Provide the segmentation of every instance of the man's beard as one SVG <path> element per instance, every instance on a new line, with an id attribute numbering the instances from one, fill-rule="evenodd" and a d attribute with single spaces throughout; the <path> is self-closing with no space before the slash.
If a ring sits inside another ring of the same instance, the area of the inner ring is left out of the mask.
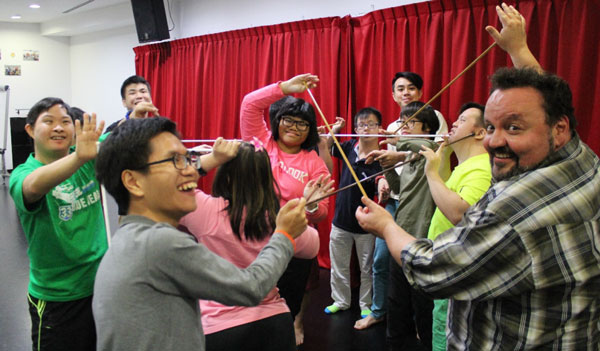
<path id="1" fill-rule="evenodd" d="M 500 174 L 492 174 L 494 180 L 498 182 L 521 174 L 538 168 L 543 164 L 550 158 L 553 153 L 555 149 L 554 144 L 554 140 L 553 136 L 549 133 L 548 140 L 549 152 L 541 161 L 533 165 L 529 166 L 521 166 L 519 163 L 520 159 L 507 145 L 502 147 L 493 149 L 488 152 L 490 156 L 490 161 L 492 168 L 493 173 L 493 159 L 496 153 L 504 154 L 508 154 L 511 158 L 515 159 L 515 165 L 508 171 L 504 173 Z"/>

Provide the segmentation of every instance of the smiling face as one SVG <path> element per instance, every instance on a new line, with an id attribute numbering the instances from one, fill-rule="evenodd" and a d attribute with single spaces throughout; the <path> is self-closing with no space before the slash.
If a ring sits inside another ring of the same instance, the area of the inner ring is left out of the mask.
<path id="1" fill-rule="evenodd" d="M 135 175 L 140 190 L 139 194 L 132 192 L 132 200 L 137 195 L 144 210 L 144 215 L 158 222 L 164 222 L 176 225 L 181 217 L 196 209 L 195 190 L 199 176 L 197 171 L 189 164 L 182 170 L 176 169 L 171 161 L 148 166 L 146 172 L 132 171 Z M 151 152 L 148 158 L 147 163 L 163 160 L 177 154 L 186 155 L 187 150 L 178 138 L 170 132 L 163 132 L 150 139 L 150 146 Z"/>
<path id="2" fill-rule="evenodd" d="M 276 142 L 284 152 L 291 153 L 296 153 L 300 151 L 302 145 L 307 138 L 309 133 L 310 127 L 309 123 L 300 117 L 290 116 L 282 116 L 279 121 L 278 129 L 279 137 Z"/>
<path id="3" fill-rule="evenodd" d="M 73 143 L 75 131 L 72 119 L 68 114 L 66 108 L 59 104 L 56 104 L 44 112 L 40 113 L 33 126 L 28 124 L 26 125 L 25 130 L 34 141 L 35 154 L 35 158 L 45 164 L 46 164 L 65 156 L 69 153 L 69 148 Z"/>
<path id="4" fill-rule="evenodd" d="M 452 125 L 449 135 L 448 142 L 451 143 L 470 134 L 471 133 L 475 133 L 482 128 L 480 120 L 482 112 L 477 108 L 468 108 L 460 114 L 458 118 Z"/>
<path id="5" fill-rule="evenodd" d="M 418 89 L 415 85 L 406 78 L 401 77 L 396 80 L 394 84 L 392 96 L 395 102 L 401 107 L 403 107 L 410 103 L 415 101 L 419 101 L 422 95 L 422 91 Z"/>
<path id="6" fill-rule="evenodd" d="M 132 83 L 127 86 L 124 91 L 124 98 L 122 101 L 124 106 L 129 110 L 133 110 L 136 105 L 141 102 L 152 102 L 149 90 L 145 83 Z"/>
<path id="7" fill-rule="evenodd" d="M 538 167 L 555 149 L 555 136 L 558 132 L 557 126 L 551 127 L 547 124 L 545 111 L 542 106 L 543 100 L 541 94 L 535 89 L 528 87 L 503 90 L 497 90 L 492 93 L 487 102 L 485 110 L 485 123 L 487 134 L 484 139 L 484 146 L 490 155 L 493 176 L 497 180 L 502 180 Z"/>

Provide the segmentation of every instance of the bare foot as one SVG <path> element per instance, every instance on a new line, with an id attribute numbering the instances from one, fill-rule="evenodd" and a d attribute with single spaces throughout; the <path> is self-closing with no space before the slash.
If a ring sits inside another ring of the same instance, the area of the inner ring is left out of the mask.
<path id="1" fill-rule="evenodd" d="M 366 317 L 356 321 L 354 327 L 355 329 L 360 330 L 366 329 L 370 327 L 375 324 L 383 321 L 383 318 L 379 319 L 375 319 L 371 314 Z"/>
<path id="2" fill-rule="evenodd" d="M 294 322 L 294 327 L 296 343 L 297 347 L 298 346 L 304 343 L 304 332 L 302 319 L 297 317 Z"/>

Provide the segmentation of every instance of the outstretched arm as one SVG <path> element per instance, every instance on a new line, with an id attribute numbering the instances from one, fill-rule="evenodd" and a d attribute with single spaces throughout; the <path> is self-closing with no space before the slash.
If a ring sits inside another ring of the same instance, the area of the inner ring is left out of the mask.
<path id="1" fill-rule="evenodd" d="M 36 169 L 23 180 L 22 190 L 25 204 L 32 204 L 38 201 L 44 196 L 53 188 L 67 179 L 77 171 L 86 162 L 95 158 L 97 154 L 97 142 L 104 128 L 104 121 L 101 121 L 99 125 L 96 125 L 96 113 L 90 115 L 86 113 L 83 117 L 83 127 L 79 120 L 75 121 L 76 143 L 76 148 L 74 152 L 62 158 L 51 163 Z"/>
<path id="2" fill-rule="evenodd" d="M 201 166 L 203 171 L 207 172 L 227 162 L 236 157 L 238 151 L 240 146 L 240 141 L 228 141 L 219 136 L 215 141 L 212 152 L 208 154 L 200 156 L 201 160 Z"/>
<path id="3" fill-rule="evenodd" d="M 492 26 L 486 26 L 486 30 L 500 47 L 509 54 L 515 67 L 520 68 L 529 67 L 534 68 L 541 72 L 544 70 L 528 48 L 526 34 L 526 25 L 524 17 L 511 5 L 502 4 L 501 6 L 496 6 L 496 10 L 500 21 L 503 27 L 500 32 Z"/>

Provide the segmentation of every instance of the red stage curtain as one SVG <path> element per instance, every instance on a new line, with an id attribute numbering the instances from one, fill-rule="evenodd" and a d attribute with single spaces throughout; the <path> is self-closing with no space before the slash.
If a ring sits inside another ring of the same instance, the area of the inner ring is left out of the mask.
<path id="1" fill-rule="evenodd" d="M 179 40 L 135 48 L 137 73 L 145 77 L 151 85 L 153 99 L 161 114 L 176 121 L 184 139 L 213 139 L 219 136 L 227 138 L 239 138 L 239 111 L 242 98 L 245 94 L 268 84 L 289 78 L 300 73 L 309 72 L 318 75 L 325 84 L 315 89 L 313 93 L 325 115 L 332 123 L 337 116 L 347 116 L 348 56 L 348 18 L 325 18 L 228 32 Z M 330 217 L 320 225 L 322 257 L 326 260 L 322 264 L 329 267 L 328 245 L 330 225 L 334 210 L 331 200 Z M 208 175 L 200 184 L 205 191 L 209 191 L 212 178 Z M 310 102 L 310 95 L 297 96 Z"/>
<path id="2" fill-rule="evenodd" d="M 500 28 L 494 5 L 500 2 L 479 0 L 440 0 L 375 11 L 357 18 L 334 17 L 247 29 L 178 40 L 135 48 L 137 72 L 151 82 L 153 98 L 161 113 L 174 119 L 186 139 L 212 139 L 218 136 L 229 138 L 239 137 L 238 117 L 241 100 L 244 94 L 267 84 L 306 72 L 318 74 L 322 84 L 313 92 L 330 123 L 336 115 L 351 118 L 358 109 L 367 106 L 374 106 L 383 112 L 385 126 L 398 117 L 399 109 L 391 97 L 391 79 L 396 71 L 413 71 L 421 74 L 424 80 L 423 101 L 427 101 L 491 44 L 492 40 L 484 29 L 487 24 Z M 526 18 L 529 46 L 544 68 L 561 76 L 569 82 L 572 89 L 580 137 L 598 154 L 600 150 L 599 119 L 592 114 L 600 108 L 600 101 L 596 98 L 600 93 L 600 65 L 597 46 L 600 41 L 600 24 L 593 17 L 600 12 L 599 0 L 525 0 L 513 3 Z M 510 59 L 501 49 L 495 48 L 436 101 L 432 105 L 443 113 L 449 124 L 456 120 L 458 108 L 466 101 L 486 102 L 490 87 L 488 78 L 497 68 L 510 64 Z M 320 264 L 329 268 L 328 245 L 329 230 L 334 208 L 332 200 L 329 219 L 320 226 L 321 241 Z M 210 175 L 200 183 L 204 190 L 209 190 Z M 348 123 L 345 132 L 352 132 L 352 123 Z"/>

